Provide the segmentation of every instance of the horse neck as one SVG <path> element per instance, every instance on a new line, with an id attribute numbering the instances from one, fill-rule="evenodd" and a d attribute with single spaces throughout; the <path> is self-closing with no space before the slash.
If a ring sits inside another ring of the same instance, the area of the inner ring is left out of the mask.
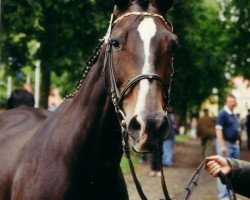
<path id="1" fill-rule="evenodd" d="M 80 163 L 78 164 L 82 167 L 86 167 L 86 163 L 88 163 L 88 168 L 95 170 L 97 163 L 101 161 L 109 166 L 111 162 L 118 167 L 122 153 L 121 150 L 121 137 L 118 119 L 114 111 L 114 109 L 109 97 L 104 87 L 104 78 L 101 74 L 102 70 L 102 62 L 103 58 L 101 57 L 94 66 L 93 66 L 78 92 L 75 96 L 62 111 L 63 119 L 60 124 L 65 126 L 60 132 L 60 135 L 65 134 L 68 141 L 64 149 L 65 149 L 67 155 L 72 158 L 72 163 L 85 162 L 84 166 Z"/>

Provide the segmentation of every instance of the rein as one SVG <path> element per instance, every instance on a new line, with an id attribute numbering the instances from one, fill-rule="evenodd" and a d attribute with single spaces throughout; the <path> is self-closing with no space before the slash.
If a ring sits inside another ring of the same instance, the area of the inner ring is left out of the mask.
<path id="1" fill-rule="evenodd" d="M 192 193 L 194 189 L 194 188 L 198 186 L 198 183 L 202 170 L 207 162 L 205 159 L 196 169 L 196 170 L 191 177 L 186 187 L 185 186 L 185 191 L 183 196 L 182 199 L 184 200 L 188 200 Z M 228 194 L 230 200 L 237 200 L 235 193 L 231 184 L 229 180 L 225 174 L 221 171 L 220 171 L 218 175 L 223 181 L 224 179 L 225 184 L 227 188 Z"/>
<path id="2" fill-rule="evenodd" d="M 126 130 L 126 123 L 121 123 L 122 131 L 122 140 L 123 150 L 126 157 L 127 158 L 131 173 L 137 190 L 141 200 L 148 200 L 144 193 L 136 175 L 132 161 L 130 155 L 130 149 L 128 141 L 128 138 L 129 136 Z M 165 200 L 171 200 L 166 186 L 165 179 L 163 171 L 162 162 L 162 152 L 159 153 L 159 157 L 161 173 L 161 182 L 162 188 L 165 198 Z"/>

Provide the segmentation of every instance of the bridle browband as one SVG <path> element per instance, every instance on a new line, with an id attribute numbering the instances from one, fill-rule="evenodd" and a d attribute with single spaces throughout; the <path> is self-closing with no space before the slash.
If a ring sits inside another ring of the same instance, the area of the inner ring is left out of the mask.
<path id="1" fill-rule="evenodd" d="M 116 19 L 113 23 L 113 25 L 117 23 L 117 22 L 121 20 L 125 17 L 133 15 L 138 16 L 143 16 L 141 15 L 146 16 L 158 17 L 164 21 L 165 21 L 164 17 L 161 15 L 153 13 L 145 12 L 141 12 L 135 11 L 133 12 L 128 12 L 122 15 Z"/>
<path id="2" fill-rule="evenodd" d="M 120 93 L 117 85 L 113 67 L 112 58 L 112 42 L 110 38 L 113 26 L 119 21 L 131 15 L 142 16 L 158 17 L 165 22 L 170 26 L 172 31 L 172 24 L 164 19 L 163 16 L 157 14 L 145 12 L 129 12 L 119 17 L 113 22 L 113 13 L 111 17 L 108 30 L 104 38 L 104 42 L 106 45 L 105 57 L 104 61 L 103 70 L 102 74 L 104 74 L 105 80 L 105 86 L 106 90 L 110 96 L 119 120 L 122 132 L 122 140 L 123 150 L 126 157 L 127 157 L 131 172 L 138 192 L 142 200 L 147 200 L 147 199 L 136 176 L 136 175 L 130 156 L 130 149 L 128 140 L 129 136 L 127 129 L 127 125 L 125 119 L 125 115 L 122 109 L 122 103 L 127 92 L 136 85 L 139 81 L 146 79 L 150 81 L 150 82 L 154 80 L 160 83 L 161 88 L 163 92 L 164 100 L 165 104 L 163 109 L 166 111 L 170 103 L 170 97 L 172 77 L 174 72 L 173 67 L 173 58 L 171 65 L 172 69 L 172 73 L 168 84 L 167 85 L 159 75 L 152 73 L 146 73 L 139 75 L 134 78 L 124 86 L 124 88 Z M 163 152 L 157 152 L 159 156 L 160 165 L 161 171 L 161 180 L 163 192 L 166 200 L 171 200 L 166 185 L 162 166 L 161 159 Z M 162 150 L 162 143 L 160 148 Z"/>

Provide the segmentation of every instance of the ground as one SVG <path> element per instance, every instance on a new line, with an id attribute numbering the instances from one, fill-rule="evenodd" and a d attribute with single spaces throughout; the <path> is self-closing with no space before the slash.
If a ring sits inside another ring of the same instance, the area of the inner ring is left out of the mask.
<path id="1" fill-rule="evenodd" d="M 180 142 L 175 145 L 174 152 L 174 164 L 172 167 L 164 168 L 164 173 L 168 190 L 172 199 L 176 200 L 180 200 L 184 193 L 184 189 L 193 173 L 194 173 L 197 166 L 201 163 L 200 148 L 199 140 L 188 140 L 190 141 Z M 150 164 L 139 164 L 135 167 L 136 169 L 136 173 L 141 184 L 144 192 L 149 200 L 158 200 L 164 197 L 162 192 L 160 178 L 156 177 L 149 177 L 148 174 L 150 170 Z M 199 181 L 199 185 L 195 189 L 191 195 L 190 200 L 217 200 L 216 179 L 212 177 L 205 171 L 203 171 Z M 125 179 L 127 184 L 130 200 L 141 200 L 138 194 L 130 172 L 127 173 L 125 173 Z M 249 156 L 250 152 L 246 150 L 245 141 L 243 141 L 243 145 L 241 153 L 241 159 L 244 159 L 250 161 Z M 248 199 L 238 195 L 237 198 L 239 200 L 244 200 Z"/>

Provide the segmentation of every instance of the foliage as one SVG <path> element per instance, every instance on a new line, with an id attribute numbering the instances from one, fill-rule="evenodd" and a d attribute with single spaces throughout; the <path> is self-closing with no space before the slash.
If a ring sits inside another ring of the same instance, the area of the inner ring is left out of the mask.
<path id="1" fill-rule="evenodd" d="M 185 119 L 187 113 L 192 113 L 197 112 L 202 101 L 212 94 L 212 89 L 214 88 L 221 89 L 225 87 L 226 80 L 224 74 L 224 66 L 226 62 L 226 52 L 224 51 L 225 43 L 227 40 L 227 36 L 224 32 L 223 25 L 219 18 L 219 6 L 214 0 L 206 0 L 200 1 L 192 0 L 188 1 L 180 0 L 175 2 L 172 14 L 175 31 L 178 36 L 181 47 L 176 56 L 175 61 L 175 65 L 176 71 L 173 84 L 173 102 L 177 112 L 182 113 L 181 116 Z"/>
<path id="2" fill-rule="evenodd" d="M 44 97 L 42 105 L 46 107 L 48 94 L 51 82 L 51 71 L 60 76 L 66 71 L 70 72 L 68 78 L 65 82 L 73 82 L 79 77 L 80 71 L 84 66 L 83 60 L 86 60 L 86 55 L 88 55 L 100 36 L 100 34 L 104 34 L 108 19 L 108 13 L 111 12 L 113 3 L 110 1 L 91 1 L 69 0 L 59 0 L 55 3 L 50 0 L 30 1 L 20 0 L 22 1 L 5 0 L 3 3 L 3 16 L 4 32 L 4 52 L 3 57 L 6 64 L 9 58 L 16 62 L 10 62 L 7 68 L 11 71 L 18 71 L 23 66 L 28 64 L 33 65 L 33 61 L 37 59 L 41 60 L 42 82 L 42 97 Z M 28 43 L 34 39 L 41 45 L 34 57 L 30 57 L 28 47 Z"/>
<path id="3" fill-rule="evenodd" d="M 226 0 L 221 0 L 222 8 L 222 14 L 226 29 L 228 35 L 230 35 L 230 39 L 228 42 L 228 49 L 229 55 L 227 65 L 227 70 L 232 73 L 240 74 L 247 78 L 250 78 L 250 38 L 250 0 L 236 0 L 232 1 Z"/>

